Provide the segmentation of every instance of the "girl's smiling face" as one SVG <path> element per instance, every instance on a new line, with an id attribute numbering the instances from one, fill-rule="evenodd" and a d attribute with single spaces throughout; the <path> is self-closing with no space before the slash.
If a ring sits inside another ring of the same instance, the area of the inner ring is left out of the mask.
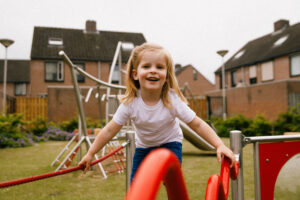
<path id="1" fill-rule="evenodd" d="M 132 73 L 133 77 L 134 80 L 138 80 L 140 85 L 141 90 L 152 92 L 157 91 L 157 92 L 161 92 L 162 88 L 166 81 L 167 73 L 167 68 L 165 56 L 163 52 L 161 51 L 145 51 L 141 56 L 140 62 L 137 67 L 137 70 L 133 69 Z"/>

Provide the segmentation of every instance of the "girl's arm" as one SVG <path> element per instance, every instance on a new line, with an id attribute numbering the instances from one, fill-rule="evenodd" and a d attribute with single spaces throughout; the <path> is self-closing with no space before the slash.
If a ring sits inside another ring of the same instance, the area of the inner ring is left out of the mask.
<path id="1" fill-rule="evenodd" d="M 84 165 L 85 167 L 85 171 L 89 170 L 91 161 L 92 161 L 94 154 L 95 154 L 101 149 L 119 132 L 122 127 L 122 126 L 111 120 L 99 133 L 96 137 L 95 140 L 92 145 L 89 149 L 87 153 L 82 159 L 79 163 L 79 165 Z"/>
<path id="2" fill-rule="evenodd" d="M 222 156 L 224 156 L 228 157 L 231 161 L 231 167 L 234 165 L 235 159 L 233 152 L 227 147 L 225 145 L 212 128 L 204 121 L 197 116 L 190 122 L 187 125 L 194 130 L 197 134 L 203 138 L 213 146 L 216 148 L 217 156 L 217 158 L 219 162 L 222 160 Z"/>

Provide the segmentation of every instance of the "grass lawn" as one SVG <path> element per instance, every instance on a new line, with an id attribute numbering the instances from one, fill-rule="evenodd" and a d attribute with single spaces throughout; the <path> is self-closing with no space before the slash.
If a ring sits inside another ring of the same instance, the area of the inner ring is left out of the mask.
<path id="1" fill-rule="evenodd" d="M 78 171 L 64 175 L 37 181 L 16 186 L 0 189 L 0 200 L 7 200 L 32 199 L 55 200 L 91 200 L 124 199 L 125 193 L 125 174 L 111 174 L 105 180 L 100 173 L 95 170 L 84 174 L 80 171 Z M 23 148 L 0 149 L 0 182 L 28 177 L 54 171 L 56 167 L 50 167 L 51 163 L 61 150 L 65 146 L 66 142 L 57 142 L 52 141 L 35 144 L 35 146 Z M 204 199 L 207 181 L 210 175 L 220 173 L 220 164 L 218 163 L 214 153 L 207 152 L 197 149 L 188 142 L 184 140 L 183 147 L 183 161 L 182 168 L 189 195 L 191 200 L 198 199 Z M 252 145 L 247 145 L 244 149 L 244 182 L 245 200 L 250 200 L 254 199 L 254 179 L 252 149 Z M 164 186 L 161 186 L 157 199 L 166 199 L 166 192 Z M 222 139 L 229 146 L 229 139 Z"/>

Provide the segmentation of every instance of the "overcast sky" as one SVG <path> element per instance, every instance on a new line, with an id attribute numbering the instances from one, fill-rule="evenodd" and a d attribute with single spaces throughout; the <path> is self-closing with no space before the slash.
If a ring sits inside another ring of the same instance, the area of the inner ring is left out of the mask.
<path id="1" fill-rule="evenodd" d="M 97 24 L 97 30 L 103 30 L 137 32 L 143 33 L 147 41 L 160 44 L 170 51 L 175 63 L 183 65 L 192 64 L 210 81 L 214 83 L 214 72 L 222 63 L 221 57 L 215 53 L 221 49 L 228 49 L 229 53 L 224 60 L 228 59 L 249 41 L 273 32 L 273 23 L 279 19 L 288 19 L 291 25 L 300 22 L 300 0 L 205 0 L 88 0 L 0 0 L 0 38 L 8 38 L 16 41 L 8 50 L 8 59 L 30 59 L 31 46 L 34 26 L 39 26 L 84 29 L 86 20 L 95 20 Z M 1 44 L 0 51 L 0 59 L 4 59 L 5 53 L 5 48 Z"/>

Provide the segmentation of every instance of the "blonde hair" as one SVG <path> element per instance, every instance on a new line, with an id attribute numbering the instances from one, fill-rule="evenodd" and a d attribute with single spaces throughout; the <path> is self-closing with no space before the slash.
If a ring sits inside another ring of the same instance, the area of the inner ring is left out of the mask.
<path id="1" fill-rule="evenodd" d="M 179 88 L 178 84 L 174 71 L 172 59 L 169 53 L 161 46 L 156 44 L 149 43 L 145 43 L 143 44 L 135 47 L 132 52 L 128 61 L 127 66 L 126 84 L 127 88 L 125 94 L 125 95 L 121 100 L 125 105 L 128 104 L 133 101 L 134 97 L 137 97 L 138 93 L 138 89 L 140 88 L 140 85 L 138 80 L 134 80 L 132 73 L 133 69 L 137 70 L 139 64 L 142 58 L 142 55 L 147 51 L 161 51 L 164 55 L 166 62 L 167 71 L 166 82 L 163 86 L 161 94 L 161 98 L 163 103 L 165 107 L 170 108 L 172 108 L 172 103 L 168 95 L 169 90 L 171 89 L 175 91 L 182 100 L 186 103 L 188 102 L 181 92 Z"/>

